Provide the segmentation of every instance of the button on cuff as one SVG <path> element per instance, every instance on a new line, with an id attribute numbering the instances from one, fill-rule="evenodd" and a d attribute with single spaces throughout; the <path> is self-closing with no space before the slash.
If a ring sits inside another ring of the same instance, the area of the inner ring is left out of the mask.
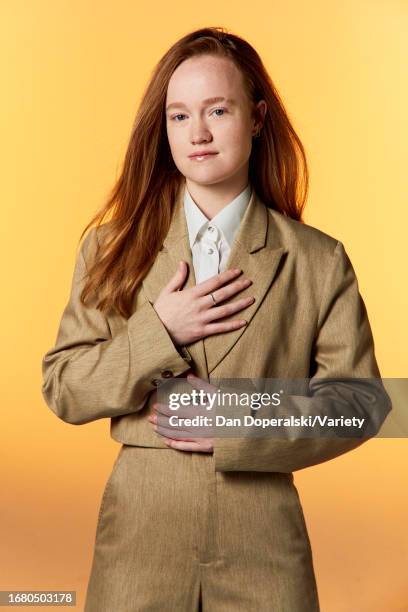
<path id="1" fill-rule="evenodd" d="M 158 378 L 154 379 L 151 380 L 151 384 L 152 384 L 157 387 L 158 386 L 163 382 L 162 379 L 168 379 L 173 377 L 174 376 L 172 371 L 167 369 L 162 371 L 161 372 L 161 379 Z"/>
<path id="2" fill-rule="evenodd" d="M 163 370 L 161 373 L 161 377 L 164 378 L 169 378 L 173 377 L 173 372 L 170 370 Z"/>

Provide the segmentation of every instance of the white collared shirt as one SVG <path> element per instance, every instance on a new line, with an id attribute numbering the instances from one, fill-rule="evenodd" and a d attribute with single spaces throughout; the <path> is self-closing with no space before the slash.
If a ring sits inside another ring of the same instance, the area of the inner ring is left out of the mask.
<path id="1" fill-rule="evenodd" d="M 245 189 L 218 213 L 213 219 L 209 220 L 195 203 L 185 184 L 184 199 L 184 208 L 189 236 L 189 242 L 192 253 L 193 265 L 197 284 L 225 270 L 233 241 L 251 196 L 252 190 L 251 184 L 249 182 Z"/>

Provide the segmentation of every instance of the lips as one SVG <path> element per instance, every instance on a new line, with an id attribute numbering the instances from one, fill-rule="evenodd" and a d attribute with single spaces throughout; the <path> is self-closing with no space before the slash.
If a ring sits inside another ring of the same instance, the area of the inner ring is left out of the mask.
<path id="1" fill-rule="evenodd" d="M 218 154 L 217 152 L 199 152 L 197 153 L 189 156 L 189 158 L 194 160 L 198 160 L 198 161 L 212 157 Z"/>

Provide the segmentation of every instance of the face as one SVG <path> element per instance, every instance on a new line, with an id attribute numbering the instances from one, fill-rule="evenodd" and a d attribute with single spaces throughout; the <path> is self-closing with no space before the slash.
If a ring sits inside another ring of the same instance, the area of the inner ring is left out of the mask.
<path id="1" fill-rule="evenodd" d="M 170 78 L 166 99 L 166 123 L 168 140 L 175 165 L 186 178 L 187 182 L 202 185 L 213 185 L 236 180 L 245 186 L 248 175 L 248 164 L 251 151 L 253 135 L 260 126 L 259 115 L 252 107 L 245 91 L 242 74 L 230 59 L 206 55 L 189 58 L 180 64 Z M 262 101 L 256 106 L 262 115 L 266 110 L 266 103 Z"/>

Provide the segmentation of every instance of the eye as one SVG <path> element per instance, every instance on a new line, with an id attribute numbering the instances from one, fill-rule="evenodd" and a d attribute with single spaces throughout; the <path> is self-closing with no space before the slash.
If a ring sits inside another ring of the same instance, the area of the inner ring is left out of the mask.
<path id="1" fill-rule="evenodd" d="M 221 111 L 221 114 L 217 114 L 216 116 L 223 116 L 224 113 L 227 112 L 227 109 L 222 107 L 218 108 L 217 108 L 212 111 L 211 114 L 218 112 L 216 111 Z M 187 115 L 183 114 L 179 113 L 180 114 L 173 115 L 171 118 L 172 121 L 180 122 L 182 122 L 177 119 L 180 117 L 184 117 Z"/>
<path id="2" fill-rule="evenodd" d="M 175 120 L 176 120 L 177 117 L 183 117 L 186 115 L 182 114 L 178 114 L 176 115 L 175 115 L 170 119 Z"/>
<path id="3" fill-rule="evenodd" d="M 216 111 L 222 111 L 222 114 L 220 115 L 216 115 L 218 116 L 222 116 L 223 113 L 224 115 L 224 111 L 225 113 L 227 109 L 223 108 L 217 108 L 213 110 L 214 114 Z"/>

